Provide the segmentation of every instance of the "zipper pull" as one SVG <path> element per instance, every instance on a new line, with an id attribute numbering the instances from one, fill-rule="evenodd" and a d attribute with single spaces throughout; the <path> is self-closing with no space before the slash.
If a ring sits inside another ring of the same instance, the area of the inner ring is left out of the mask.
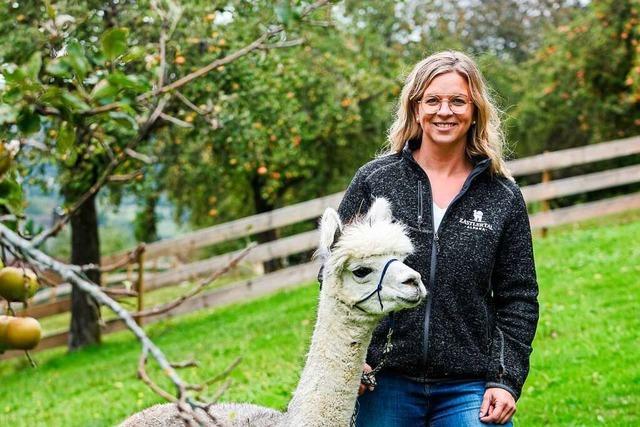
<path id="1" fill-rule="evenodd" d="M 439 238 L 437 230 L 434 235 L 434 240 L 436 252 L 437 255 L 439 252 Z"/>

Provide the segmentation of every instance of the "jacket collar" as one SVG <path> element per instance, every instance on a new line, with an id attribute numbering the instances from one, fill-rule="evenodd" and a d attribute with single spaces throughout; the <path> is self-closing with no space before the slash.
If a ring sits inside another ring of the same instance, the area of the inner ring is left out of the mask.
<path id="1" fill-rule="evenodd" d="M 411 153 L 420 147 L 421 141 L 417 138 L 410 140 L 406 141 L 401 153 L 402 158 L 408 161 L 413 167 L 417 167 L 419 171 L 424 172 L 420 166 L 415 160 Z M 473 165 L 473 169 L 471 173 L 475 175 L 489 168 L 491 161 L 488 157 L 484 156 L 475 156 L 470 159 Z"/>

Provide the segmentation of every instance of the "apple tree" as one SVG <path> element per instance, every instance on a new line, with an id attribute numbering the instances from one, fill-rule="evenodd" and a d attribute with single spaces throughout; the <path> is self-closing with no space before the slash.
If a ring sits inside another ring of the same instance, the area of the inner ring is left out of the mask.
<path id="1" fill-rule="evenodd" d="M 183 7 L 171 0 L 151 0 L 138 2 L 99 1 L 42 3 L 34 7 L 29 3 L 4 3 L 0 8 L 2 43 L 2 76 L 0 94 L 0 120 L 3 124 L 0 137 L 5 141 L 18 141 L 21 149 L 18 157 L 20 180 L 38 181 L 47 167 L 55 169 L 58 190 L 65 200 L 63 215 L 52 228 L 44 230 L 22 229 L 35 248 L 69 222 L 71 226 L 71 263 L 77 265 L 100 265 L 100 256 L 96 198 L 101 189 L 117 202 L 124 186 L 134 185 L 142 169 L 154 161 L 146 154 L 170 127 L 183 122 L 173 116 L 179 112 L 178 89 L 215 73 L 224 74 L 224 67 L 249 55 L 286 47 L 289 36 L 295 40 L 302 27 L 301 22 L 329 1 L 280 3 L 275 6 L 270 2 L 228 2 L 224 8 L 207 2 L 188 3 Z M 72 296 L 72 314 L 69 345 L 71 349 L 100 341 L 98 304 L 93 298 L 74 286 Z M 242 36 L 232 50 L 208 50 L 192 57 L 190 66 L 181 50 L 193 42 L 187 38 L 199 38 L 198 46 L 206 46 L 214 32 L 223 33 L 231 28 Z M 191 6 L 206 10 L 202 27 L 192 27 L 183 16 Z M 228 26 L 215 17 L 227 12 L 233 16 L 233 22 Z M 86 271 L 87 279 L 100 284 L 99 270 Z M 6 197 L 19 198 L 19 189 L 14 184 Z M 215 90 L 211 101 L 216 103 L 219 93 Z"/>

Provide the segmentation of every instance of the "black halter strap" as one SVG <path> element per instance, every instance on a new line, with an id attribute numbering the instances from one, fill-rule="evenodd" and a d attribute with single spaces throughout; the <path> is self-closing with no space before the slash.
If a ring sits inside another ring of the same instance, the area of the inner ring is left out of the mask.
<path id="1" fill-rule="evenodd" d="M 389 260 L 385 265 L 382 271 L 382 273 L 377 286 L 376 289 L 369 294 L 367 296 L 356 302 L 354 306 L 362 311 L 367 312 L 358 305 L 364 302 L 370 298 L 375 294 L 377 294 L 380 306 L 382 311 L 384 309 L 380 294 L 382 287 L 383 280 L 388 268 L 391 263 L 398 260 L 394 258 Z"/>

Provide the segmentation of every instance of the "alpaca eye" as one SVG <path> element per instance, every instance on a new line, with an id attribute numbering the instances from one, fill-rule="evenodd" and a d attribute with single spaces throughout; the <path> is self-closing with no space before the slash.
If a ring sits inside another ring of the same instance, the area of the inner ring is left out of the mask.
<path id="1" fill-rule="evenodd" d="M 362 278 L 366 276 L 371 273 L 372 269 L 370 268 L 364 267 L 360 267 L 356 269 L 351 272 L 357 277 Z"/>

